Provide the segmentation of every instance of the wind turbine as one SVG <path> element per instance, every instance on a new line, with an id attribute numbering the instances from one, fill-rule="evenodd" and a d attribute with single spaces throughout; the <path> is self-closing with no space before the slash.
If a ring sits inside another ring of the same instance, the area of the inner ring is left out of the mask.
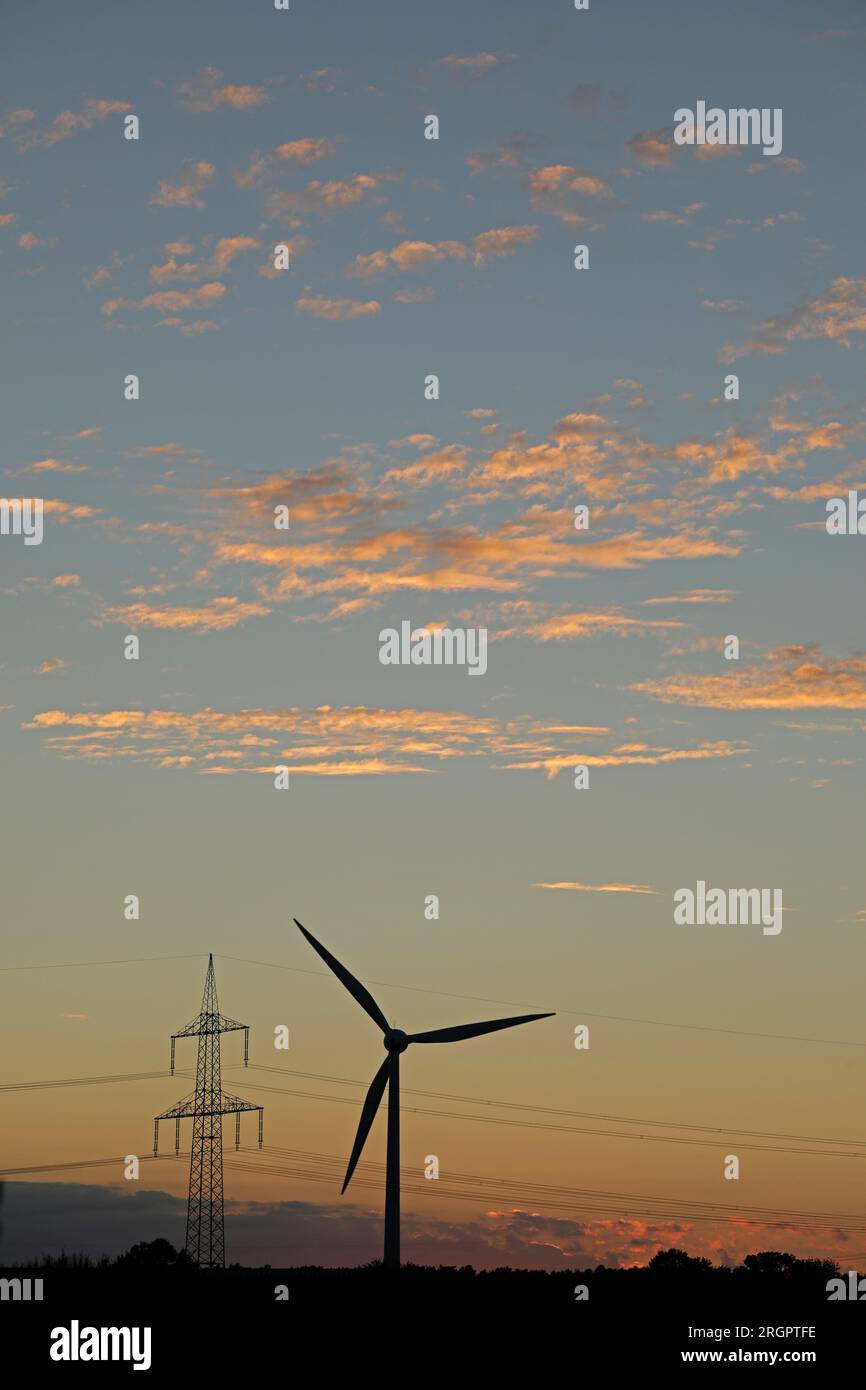
<path id="1" fill-rule="evenodd" d="M 384 1262 L 386 1266 L 400 1266 L 400 1168 L 399 1057 L 411 1043 L 442 1043 L 459 1041 L 555 1015 L 551 1013 L 534 1014 L 443 1028 L 407 1035 L 404 1031 L 392 1027 L 369 992 L 301 923 L 294 919 L 299 930 L 356 1001 L 382 1030 L 387 1057 L 375 1075 L 367 1092 L 341 1192 L 345 1192 L 358 1162 L 387 1085 L 388 1089 L 388 1106 L 385 1217 Z"/>

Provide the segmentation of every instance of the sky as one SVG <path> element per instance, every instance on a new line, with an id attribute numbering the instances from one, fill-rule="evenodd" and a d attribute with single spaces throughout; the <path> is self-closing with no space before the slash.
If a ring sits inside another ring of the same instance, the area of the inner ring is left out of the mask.
<path id="1" fill-rule="evenodd" d="M 394 1024 L 411 1031 L 537 1009 L 556 1018 L 448 1048 L 413 1048 L 403 1062 L 404 1259 L 550 1267 L 641 1263 L 669 1244 L 727 1262 L 766 1247 L 854 1262 L 862 1254 L 864 889 L 861 818 L 866 677 L 862 618 L 863 536 L 827 534 L 826 503 L 866 485 L 862 383 L 866 285 L 862 246 L 865 16 L 855 1 L 744 3 L 473 3 L 198 3 L 6 3 L 1 23 L 0 272 L 3 302 L 1 496 L 44 500 L 43 543 L 0 534 L 4 1083 L 137 1077 L 4 1093 L 4 1259 L 64 1248 L 114 1252 L 150 1234 L 182 1242 L 187 1174 L 183 1159 L 149 1160 L 153 1117 L 190 1090 L 194 1043 L 179 1043 L 180 1077 L 168 1077 L 169 1036 L 196 1015 L 211 951 L 223 1012 L 252 1026 L 249 1071 L 237 1033 L 223 1039 L 224 1087 L 265 1107 L 265 1151 L 234 1153 L 226 1120 L 227 1257 L 250 1263 L 362 1263 L 380 1254 L 384 1120 L 376 1121 L 355 1183 L 338 1196 L 362 1097 L 382 1057 L 380 1036 L 291 924 L 296 916 L 369 986 Z M 402 624 L 487 630 L 487 670 L 380 663 L 380 633 Z M 675 111 L 698 104 L 782 110 L 782 147 L 675 144 Z M 674 893 L 697 885 L 782 890 L 782 929 L 675 923 Z M 123 1178 L 124 1156 L 141 1157 L 139 1180 Z"/>

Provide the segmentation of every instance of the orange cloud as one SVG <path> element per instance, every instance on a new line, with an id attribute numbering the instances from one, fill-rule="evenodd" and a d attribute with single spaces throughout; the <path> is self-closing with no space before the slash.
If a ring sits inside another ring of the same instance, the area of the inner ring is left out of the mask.
<path id="1" fill-rule="evenodd" d="M 273 157 L 281 162 L 289 161 L 307 165 L 335 155 L 336 147 L 332 141 L 326 138 L 315 138 L 307 137 L 286 142 L 273 150 Z"/>
<path id="2" fill-rule="evenodd" d="M 160 181 L 157 193 L 151 199 L 152 204 L 165 207 L 183 206 L 201 208 L 206 205 L 200 195 L 203 189 L 213 180 L 216 171 L 213 165 L 205 161 L 199 161 L 186 166 L 184 170 L 173 179 Z"/>
<path id="3" fill-rule="evenodd" d="M 235 110 L 248 110 L 265 104 L 269 99 L 266 89 L 260 86 L 229 84 L 223 82 L 223 73 L 212 67 L 207 67 L 176 89 L 182 105 L 195 112 L 211 112 L 222 106 L 227 106 Z"/>
<path id="4" fill-rule="evenodd" d="M 567 165 L 552 165 L 533 170 L 526 176 L 533 207 L 557 216 L 565 223 L 581 223 L 587 218 L 581 211 L 587 199 L 605 199 L 612 196 L 612 191 L 608 183 L 600 177 Z"/>
<path id="5" fill-rule="evenodd" d="M 311 214 L 320 214 L 338 211 L 370 203 L 381 203 L 383 199 L 381 193 L 382 176 L 367 174 L 356 174 L 345 180 L 311 181 L 300 194 L 281 191 L 274 192 L 268 199 L 268 210 L 273 215 L 278 216 L 288 212 L 301 211 Z"/>
<path id="6" fill-rule="evenodd" d="M 672 130 L 664 127 L 649 131 L 640 131 L 626 142 L 626 149 L 644 167 L 654 168 L 669 165 L 672 161 L 676 148 L 674 144 Z"/>
<path id="7" fill-rule="evenodd" d="M 42 734 L 49 749 L 64 758 L 95 760 L 119 758 L 210 774 L 271 773 L 277 764 L 305 774 L 333 776 L 426 773 L 443 769 L 454 759 L 480 759 L 492 766 L 543 770 L 549 778 L 579 762 L 609 766 L 650 765 L 694 758 L 727 757 L 743 751 L 742 745 L 706 744 L 696 749 L 656 749 L 627 744 L 606 754 L 587 755 L 586 742 L 610 737 L 609 728 L 547 722 L 525 716 L 504 719 L 455 711 L 322 706 L 312 709 L 300 709 L 178 712 L 173 710 L 43 711 L 22 727 Z"/>
<path id="8" fill-rule="evenodd" d="M 487 52 L 481 52 L 473 55 L 449 55 L 438 60 L 440 65 L 444 67 L 453 78 L 463 79 L 480 77 L 493 71 L 501 65 L 501 60 L 497 55 Z"/>
<path id="9" fill-rule="evenodd" d="M 219 238 L 211 255 L 207 260 L 199 262 L 178 262 L 174 254 L 170 253 L 168 262 L 151 267 L 149 273 L 151 280 L 159 284 L 217 277 L 225 273 L 237 257 L 244 253 L 258 249 L 262 244 L 257 238 L 247 235 Z M 185 251 L 189 249 L 187 243 L 181 243 Z"/>
<path id="10" fill-rule="evenodd" d="M 630 883 L 585 884 L 580 882 L 557 882 L 553 883 L 535 883 L 530 886 L 544 889 L 587 892 L 607 893 L 655 894 L 656 890 L 650 886 Z"/>
<path id="11" fill-rule="evenodd" d="M 719 675 L 677 675 L 633 685 L 631 689 L 666 703 L 729 710 L 807 709 L 825 708 L 866 709 L 866 656 L 855 655 L 836 661 L 825 660 L 815 647 L 795 646 L 769 654 L 769 668 Z"/>
<path id="12" fill-rule="evenodd" d="M 56 238 L 41 238 L 30 232 L 22 232 L 18 238 L 18 247 L 25 250 L 31 250 L 41 246 L 51 246 L 56 244 Z"/>
<path id="13" fill-rule="evenodd" d="M 99 99 L 87 100 L 80 112 L 63 111 L 56 116 L 49 127 L 42 133 L 28 133 L 20 138 L 19 147 L 24 150 L 34 147 L 49 147 L 71 137 L 79 131 L 92 128 L 96 122 L 104 120 L 109 115 L 131 110 L 131 103 Z"/>
<path id="14" fill-rule="evenodd" d="M 67 463 L 53 458 L 47 458 L 35 462 L 20 470 L 23 473 L 42 473 L 51 472 L 72 474 L 90 471 L 85 465 Z"/>
<path id="15" fill-rule="evenodd" d="M 836 277 L 828 290 L 785 315 L 767 320 L 756 329 L 750 339 L 741 345 L 728 344 L 721 350 L 720 361 L 729 363 L 753 352 L 774 355 L 782 354 L 791 343 L 819 339 L 838 343 L 850 348 L 853 335 L 866 333 L 866 278 Z"/>
<path id="16" fill-rule="evenodd" d="M 335 321 L 343 321 L 381 313 L 381 304 L 374 300 L 362 302 L 344 298 L 329 298 L 313 296 L 304 296 L 297 301 L 295 311 L 309 313 L 315 317 Z"/>
<path id="17" fill-rule="evenodd" d="M 273 169 L 274 162 L 291 162 L 306 166 L 334 156 L 336 152 L 336 144 L 327 138 L 306 137 L 286 142 L 274 149 L 270 155 L 253 154 L 247 170 L 235 174 L 235 182 L 242 187 L 249 187 L 259 182 Z"/>
<path id="18" fill-rule="evenodd" d="M 450 259 L 461 261 L 472 260 L 477 268 L 483 264 L 485 257 L 510 255 L 535 240 L 538 234 L 537 228 L 530 226 L 515 226 L 489 230 L 477 235 L 465 244 L 458 241 L 442 241 L 435 243 L 420 241 L 404 241 L 389 250 L 379 250 L 367 255 L 357 255 L 348 273 L 364 277 L 377 275 L 392 270 L 404 273 L 420 267 Z"/>
<path id="19" fill-rule="evenodd" d="M 89 520 L 99 518 L 102 509 L 83 504 L 73 504 L 57 499 L 45 499 L 43 506 L 44 514 L 49 515 L 60 524 L 73 520 Z"/>
<path id="20" fill-rule="evenodd" d="M 657 597 L 645 599 L 641 601 L 643 605 L 686 604 L 721 604 L 729 602 L 735 595 L 735 591 L 724 589 L 693 589 L 682 594 L 664 597 Z"/>
<path id="21" fill-rule="evenodd" d="M 497 640 L 518 636 L 541 642 L 563 642 L 600 635 L 638 636 L 656 630 L 682 629 L 684 623 L 674 620 L 646 620 L 630 618 L 614 608 L 598 610 L 556 613 L 497 631 L 494 635 Z"/>
<path id="22" fill-rule="evenodd" d="M 226 286 L 220 282 L 211 282 L 198 288 L 185 291 L 171 290 L 157 291 L 147 296 L 137 303 L 136 307 L 140 309 L 150 309 L 163 313 L 173 313 L 199 306 L 213 304 L 222 299 L 226 293 Z"/>
<path id="23" fill-rule="evenodd" d="M 142 603 L 105 609 L 100 616 L 100 621 L 106 623 L 121 623 L 133 627 L 147 627 L 161 630 L 207 632 L 223 631 L 243 625 L 249 618 L 268 614 L 271 610 L 261 603 L 243 602 L 234 596 L 214 597 L 205 606 L 164 608 Z"/>

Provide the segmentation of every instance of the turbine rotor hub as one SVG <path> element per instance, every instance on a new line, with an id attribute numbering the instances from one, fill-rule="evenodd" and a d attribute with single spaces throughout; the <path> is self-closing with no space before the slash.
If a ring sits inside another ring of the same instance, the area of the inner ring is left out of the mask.
<path id="1" fill-rule="evenodd" d="M 404 1031 L 395 1028 L 390 1030 L 384 1036 L 384 1046 L 389 1053 L 401 1053 L 405 1051 L 409 1044 L 409 1040 L 408 1036 Z"/>

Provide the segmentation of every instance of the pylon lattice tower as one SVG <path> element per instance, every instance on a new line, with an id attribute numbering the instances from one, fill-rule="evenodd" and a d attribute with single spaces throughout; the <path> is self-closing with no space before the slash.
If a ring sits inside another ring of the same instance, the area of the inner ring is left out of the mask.
<path id="1" fill-rule="evenodd" d="M 175 1070 L 175 1045 L 178 1038 L 199 1037 L 195 1092 L 154 1118 L 154 1156 L 158 1153 L 158 1129 L 160 1120 L 175 1118 L 175 1154 L 180 1152 L 180 1119 L 190 1116 L 193 1124 L 185 1250 L 199 1266 L 223 1268 L 225 1264 L 222 1128 L 222 1115 L 236 1114 L 235 1147 L 240 1147 L 240 1117 L 243 1112 L 259 1111 L 259 1148 L 263 1140 L 263 1108 L 223 1091 L 221 1085 L 221 1033 L 244 1030 L 244 1066 L 248 1065 L 249 1027 L 219 1013 L 212 954 L 210 954 L 200 1015 L 171 1037 L 171 1075 Z"/>

